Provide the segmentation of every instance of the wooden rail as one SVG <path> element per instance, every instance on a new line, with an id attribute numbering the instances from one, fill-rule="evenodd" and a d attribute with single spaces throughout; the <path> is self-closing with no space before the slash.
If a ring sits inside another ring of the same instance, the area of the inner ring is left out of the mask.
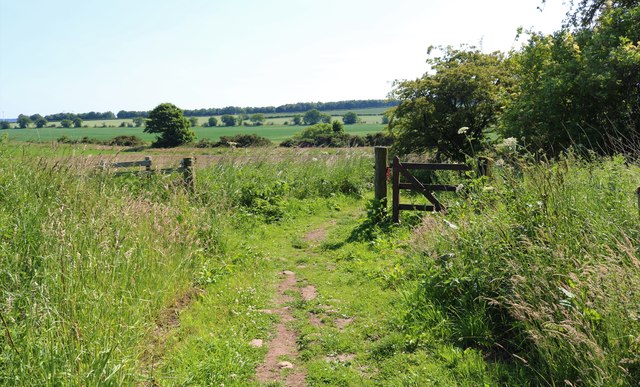
<path id="1" fill-rule="evenodd" d="M 151 157 L 145 157 L 145 159 L 141 161 L 136 161 L 118 162 L 110 163 L 104 160 L 100 164 L 101 169 L 118 168 L 144 167 L 146 171 L 151 171 L 152 165 L 152 161 Z"/>
<path id="2" fill-rule="evenodd" d="M 165 173 L 182 172 L 183 176 L 184 185 L 190 192 L 194 192 L 196 187 L 195 180 L 195 167 L 194 169 L 195 160 L 193 157 L 183 158 L 181 162 L 181 166 L 177 168 L 166 168 L 154 170 L 153 168 L 152 158 L 147 156 L 144 160 L 138 161 L 134 161 L 116 162 L 110 163 L 104 160 L 100 164 L 100 168 L 104 170 L 120 168 L 145 167 L 145 171 L 126 171 L 116 172 L 117 175 L 128 174 L 137 172 L 154 173 L 152 172 Z"/>

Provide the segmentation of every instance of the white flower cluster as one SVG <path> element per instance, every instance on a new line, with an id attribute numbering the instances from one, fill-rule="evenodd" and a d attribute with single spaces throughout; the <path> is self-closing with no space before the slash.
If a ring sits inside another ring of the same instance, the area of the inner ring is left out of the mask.
<path id="1" fill-rule="evenodd" d="M 513 137 L 511 137 L 504 139 L 501 143 L 496 146 L 496 150 L 500 152 L 515 152 L 517 147 L 517 139 Z"/>

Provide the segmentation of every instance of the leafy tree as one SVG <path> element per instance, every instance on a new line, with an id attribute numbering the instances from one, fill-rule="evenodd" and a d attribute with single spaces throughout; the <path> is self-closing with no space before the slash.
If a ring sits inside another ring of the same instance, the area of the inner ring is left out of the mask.
<path id="1" fill-rule="evenodd" d="M 42 115 L 38 114 L 34 114 L 30 116 L 29 117 L 32 123 L 36 123 L 39 120 L 45 118 Z"/>
<path id="2" fill-rule="evenodd" d="M 228 114 L 226 114 L 221 116 L 221 120 L 224 126 L 230 127 L 235 126 L 236 126 L 237 122 L 236 117 L 232 115 Z"/>
<path id="3" fill-rule="evenodd" d="M 17 119 L 17 123 L 20 128 L 28 128 L 28 126 L 32 123 L 31 119 L 27 116 L 22 114 L 20 114 Z"/>
<path id="4" fill-rule="evenodd" d="M 77 117 L 76 117 L 72 120 L 74 127 L 79 128 L 82 126 L 83 120 L 81 118 Z"/>
<path id="5" fill-rule="evenodd" d="M 479 150 L 484 138 L 484 133 L 488 128 L 496 123 L 508 86 L 511 82 L 507 65 L 502 54 L 498 52 L 486 54 L 472 47 L 464 49 L 455 49 L 448 47 L 443 50 L 443 56 L 431 58 L 427 61 L 436 73 L 426 73 L 420 79 L 396 82 L 392 95 L 401 103 L 390 111 L 392 117 L 389 126 L 396 140 L 394 147 L 399 154 L 422 153 L 434 149 L 436 160 L 445 157 L 460 159 Z"/>
<path id="6" fill-rule="evenodd" d="M 162 103 L 152 110 L 149 115 L 144 132 L 149 133 L 160 133 L 160 135 L 152 145 L 155 147 L 172 147 L 190 143 L 194 141 L 195 137 L 195 133 L 190 128 L 190 123 L 188 119 L 184 117 L 182 110 L 170 103 Z"/>
<path id="7" fill-rule="evenodd" d="M 336 120 L 335 119 L 332 123 L 332 129 L 334 133 L 342 133 L 344 132 L 344 128 L 342 123 Z"/>
<path id="8" fill-rule="evenodd" d="M 354 112 L 348 112 L 344 114 L 342 118 L 344 124 L 347 125 L 356 124 L 358 121 L 358 115 Z"/>
<path id="9" fill-rule="evenodd" d="M 216 127 L 218 124 L 218 119 L 214 116 L 210 116 L 208 120 L 208 125 L 211 127 Z"/>
<path id="10" fill-rule="evenodd" d="M 140 116 L 136 117 L 134 117 L 133 120 L 132 120 L 135 127 L 141 127 L 143 126 L 145 122 L 145 118 Z"/>
<path id="11" fill-rule="evenodd" d="M 303 119 L 302 115 L 298 114 L 294 114 L 293 117 L 293 125 L 294 125 L 298 126 L 303 124 Z"/>
<path id="12" fill-rule="evenodd" d="M 578 20 L 590 20 L 594 25 L 561 30 L 549 35 L 533 34 L 525 48 L 515 56 L 516 69 L 519 82 L 502 120 L 503 136 L 520 138 L 533 152 L 542 149 L 547 153 L 555 154 L 571 146 L 589 148 L 601 153 L 636 152 L 640 140 L 640 56 L 637 43 L 640 39 L 640 5 L 624 7 L 621 2 L 612 2 L 619 5 L 601 9 L 598 2 L 580 1 L 584 14 Z M 590 16 L 595 12 L 597 17 Z"/>
<path id="13" fill-rule="evenodd" d="M 73 123 L 72 120 L 68 119 L 64 119 L 60 121 L 62 127 L 66 128 L 70 128 Z"/>
<path id="14" fill-rule="evenodd" d="M 239 113 L 237 116 L 237 123 L 238 125 L 242 125 L 244 122 L 249 120 L 249 115 L 245 113 Z"/>
<path id="15" fill-rule="evenodd" d="M 256 113 L 252 115 L 251 114 L 250 119 L 253 124 L 253 125 L 258 126 L 263 125 L 266 119 L 265 115 L 261 113 Z"/>
<path id="16" fill-rule="evenodd" d="M 197 117 L 189 117 L 188 119 L 190 123 L 191 127 L 195 127 L 197 126 L 199 122 Z"/>
<path id="17" fill-rule="evenodd" d="M 48 122 L 44 117 L 41 116 L 35 120 L 35 124 L 37 128 L 42 128 L 46 126 Z"/>
<path id="18" fill-rule="evenodd" d="M 331 123 L 331 116 L 327 114 L 321 114 L 320 117 L 320 122 L 328 124 Z"/>
<path id="19" fill-rule="evenodd" d="M 309 125 L 314 125 L 320 122 L 322 117 L 320 111 L 316 109 L 312 109 L 306 112 L 305 112 L 303 116 L 303 120 L 304 124 Z"/>
<path id="20" fill-rule="evenodd" d="M 10 123 L 7 121 L 0 121 L 0 129 L 10 129 L 11 127 Z"/>

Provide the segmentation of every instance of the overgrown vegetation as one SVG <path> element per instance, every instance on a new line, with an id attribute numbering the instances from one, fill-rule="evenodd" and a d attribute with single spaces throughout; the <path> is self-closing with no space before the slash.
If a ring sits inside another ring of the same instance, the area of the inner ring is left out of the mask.
<path id="1" fill-rule="evenodd" d="M 571 148 L 606 155 L 637 153 L 640 141 L 640 92 L 637 86 L 640 81 L 640 5 L 634 1 L 584 1 L 576 2 L 573 12 L 562 29 L 549 35 L 532 32 L 524 48 L 506 55 L 500 53 L 484 54 L 472 46 L 459 49 L 443 48 L 445 54 L 428 58 L 433 70 L 418 79 L 397 82 L 391 96 L 399 100 L 399 105 L 390 110 L 390 129 L 396 135 L 395 150 L 400 153 L 435 151 L 435 158 L 463 159 L 487 148 L 498 132 L 503 138 L 514 137 L 531 152 L 555 156 Z"/>
<path id="2" fill-rule="evenodd" d="M 564 383 L 595 385 L 630 385 L 640 380 L 640 321 L 637 314 L 640 304 L 636 290 L 640 284 L 638 216 L 633 192 L 640 179 L 640 170 L 626 166 L 622 158 L 585 162 L 570 155 L 556 162 L 534 164 L 510 164 L 501 169 L 500 177 L 489 186 L 470 191 L 468 200 L 459 201 L 451 208 L 447 219 L 458 227 L 448 227 L 437 217 L 426 218 L 408 269 L 419 280 L 406 321 L 410 340 L 418 346 L 430 346 L 433 341 L 444 341 L 463 348 L 477 348 L 489 357 L 510 364 L 533 385 Z"/>
<path id="3" fill-rule="evenodd" d="M 0 349 L 0 383 L 10 385 L 75 384 L 134 384 L 148 378 L 146 368 L 156 349 L 149 347 L 157 325 L 164 326 L 162 311 L 187 294 L 195 295 L 193 288 L 228 273 L 226 261 L 237 254 L 234 233 L 251 232 L 250 223 L 286 219 L 309 207 L 304 202 L 343 195 L 358 196 L 369 186 L 367 158 L 355 154 L 346 163 L 337 155 L 319 155 L 302 163 L 296 155 L 283 159 L 270 159 L 265 155 L 246 165 L 230 157 L 198 173 L 199 194 L 191 198 L 180 185 L 180 177 L 169 175 L 153 175 L 142 178 L 135 175 L 117 177 L 104 173 L 88 173 L 82 166 L 74 167 L 74 159 L 50 164 L 46 158 L 24 157 L 18 148 L 3 143 L 0 148 L 0 285 L 3 340 Z M 244 264 L 253 265 L 258 257 L 249 256 Z M 234 224 L 243 226 L 234 231 Z"/>
<path id="4" fill-rule="evenodd" d="M 86 136 L 80 139 L 73 139 L 66 136 L 60 137 L 55 141 L 59 143 L 72 144 L 93 144 L 115 146 L 125 146 L 132 147 L 141 146 L 146 143 L 140 138 L 136 136 L 121 135 L 113 138 L 109 140 L 102 140 L 90 138 Z"/>
<path id="5" fill-rule="evenodd" d="M 320 123 L 310 126 L 295 134 L 293 138 L 285 140 L 279 144 L 282 147 L 299 147 L 303 148 L 312 147 L 351 147 L 374 146 L 385 146 L 393 143 L 393 138 L 389 134 L 383 133 L 368 134 L 364 137 L 345 133 L 342 123 L 335 121 L 332 123 Z"/>
<path id="6" fill-rule="evenodd" d="M 221 136 L 218 142 L 207 139 L 201 139 L 195 146 L 200 148 L 223 147 L 238 147 L 242 148 L 251 147 L 262 147 L 272 145 L 272 141 L 265 137 L 259 136 L 256 134 L 239 134 L 232 136 Z"/>

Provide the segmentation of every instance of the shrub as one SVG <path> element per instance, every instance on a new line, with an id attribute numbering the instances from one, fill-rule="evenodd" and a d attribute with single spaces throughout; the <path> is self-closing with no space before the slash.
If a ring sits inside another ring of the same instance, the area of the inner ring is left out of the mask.
<path id="1" fill-rule="evenodd" d="M 272 142 L 268 138 L 259 136 L 255 134 L 238 134 L 233 136 L 221 136 L 219 141 L 215 142 L 208 139 L 201 139 L 195 146 L 199 148 L 203 148 L 227 146 L 231 146 L 231 142 L 237 147 L 260 147 L 272 145 Z"/>

